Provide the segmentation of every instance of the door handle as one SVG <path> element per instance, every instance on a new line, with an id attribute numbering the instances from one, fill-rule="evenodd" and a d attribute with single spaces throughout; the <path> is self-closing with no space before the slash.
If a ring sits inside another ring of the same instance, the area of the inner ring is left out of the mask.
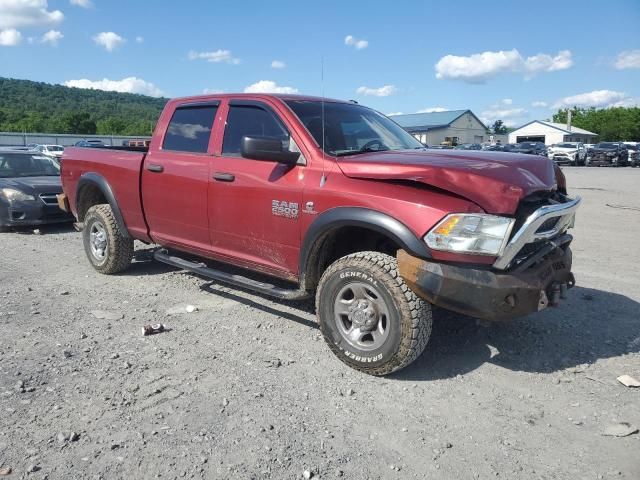
<path id="1" fill-rule="evenodd" d="M 217 173 L 213 174 L 213 178 L 217 181 L 228 182 L 232 182 L 236 179 L 234 175 L 230 173 L 216 172 Z"/>
<path id="2" fill-rule="evenodd" d="M 154 164 L 150 164 L 147 166 L 147 170 L 151 172 L 158 173 L 159 173 L 163 172 L 164 168 L 162 165 Z"/>

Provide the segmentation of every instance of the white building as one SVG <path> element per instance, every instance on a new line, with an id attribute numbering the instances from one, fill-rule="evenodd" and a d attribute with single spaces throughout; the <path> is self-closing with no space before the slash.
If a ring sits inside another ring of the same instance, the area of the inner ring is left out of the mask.
<path id="1" fill-rule="evenodd" d="M 389 117 L 425 145 L 438 145 L 445 143 L 456 145 L 467 143 L 482 143 L 488 139 L 487 129 L 474 113 L 469 110 L 455 110 L 451 111 L 395 115 Z"/>
<path id="2" fill-rule="evenodd" d="M 534 120 L 509 133 L 509 143 L 517 143 L 525 141 L 536 141 L 543 142 L 547 145 L 551 145 L 563 142 L 571 142 L 594 143 L 597 136 L 595 133 L 573 126 L 565 124 Z"/>

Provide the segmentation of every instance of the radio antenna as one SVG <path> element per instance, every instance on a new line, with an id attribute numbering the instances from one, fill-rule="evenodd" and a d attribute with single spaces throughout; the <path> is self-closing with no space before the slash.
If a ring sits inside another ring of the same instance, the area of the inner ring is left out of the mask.
<path id="1" fill-rule="evenodd" d="M 325 184 L 327 179 L 325 173 L 325 110 L 324 77 L 324 58 L 322 55 L 321 60 L 321 107 L 322 139 L 321 143 L 322 155 L 322 175 L 320 181 L 320 187 L 323 187 Z"/>

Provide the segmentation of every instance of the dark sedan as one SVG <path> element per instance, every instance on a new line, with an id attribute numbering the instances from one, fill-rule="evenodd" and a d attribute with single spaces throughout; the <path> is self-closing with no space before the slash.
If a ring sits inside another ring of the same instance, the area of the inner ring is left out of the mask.
<path id="1" fill-rule="evenodd" d="M 600 142 L 591 151 L 587 159 L 587 166 L 625 166 L 629 165 L 629 156 L 627 146 L 621 142 Z"/>
<path id="2" fill-rule="evenodd" d="M 54 159 L 32 151 L 0 150 L 0 231 L 17 226 L 64 222 L 73 221 L 72 216 L 61 210 L 58 206 L 56 195 L 62 192 L 60 177 L 60 167 Z"/>
<path id="3" fill-rule="evenodd" d="M 517 144 L 516 143 L 515 148 L 509 151 L 516 153 L 532 154 L 533 155 L 547 156 L 547 149 L 545 144 L 541 142 L 521 142 Z"/>

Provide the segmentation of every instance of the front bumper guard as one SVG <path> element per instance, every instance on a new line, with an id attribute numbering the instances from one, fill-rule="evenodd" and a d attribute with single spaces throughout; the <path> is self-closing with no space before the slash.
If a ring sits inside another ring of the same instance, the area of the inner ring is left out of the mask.
<path id="1" fill-rule="evenodd" d="M 556 247 L 536 265 L 528 268 L 524 271 L 500 272 L 433 262 L 414 257 L 402 249 L 397 254 L 399 273 L 411 289 L 422 298 L 435 305 L 460 313 L 484 320 L 503 321 L 527 315 L 557 304 L 566 296 L 566 291 L 575 285 L 575 279 L 571 272 L 572 254 L 567 242 L 561 247 Z"/>
<path id="2" fill-rule="evenodd" d="M 511 266 L 514 259 L 526 244 L 552 239 L 573 225 L 576 211 L 581 202 L 581 198 L 577 197 L 564 203 L 544 206 L 538 209 L 529 216 L 521 227 L 513 236 L 504 248 L 501 254 L 494 263 L 493 267 L 498 270 L 506 270 Z M 541 227 L 547 222 L 554 218 L 558 218 L 557 222 L 550 228 L 540 232 Z"/>

